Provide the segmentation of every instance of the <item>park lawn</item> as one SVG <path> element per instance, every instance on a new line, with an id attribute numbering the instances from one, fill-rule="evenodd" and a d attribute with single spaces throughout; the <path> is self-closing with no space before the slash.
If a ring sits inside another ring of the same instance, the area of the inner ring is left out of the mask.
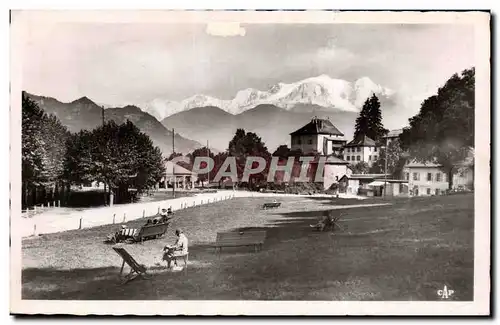
<path id="1" fill-rule="evenodd" d="M 115 230 L 118 225 L 113 225 L 46 235 L 23 241 L 22 299 L 51 299 L 144 300 L 151 299 L 174 300 L 328 300 L 438 300 L 437 291 L 445 286 L 456 291 L 452 300 L 473 300 L 474 203 L 472 193 L 437 197 L 387 200 L 363 200 L 280 198 L 284 206 L 274 210 L 260 210 L 259 206 L 270 199 L 262 198 L 239 198 L 204 206 L 179 211 L 166 238 L 124 246 L 138 262 L 147 266 L 153 275 L 151 280 L 137 279 L 124 286 L 117 285 L 121 259 L 103 240 L 106 234 Z M 220 257 L 214 254 L 213 244 L 217 232 L 243 228 L 267 229 L 268 236 L 262 251 L 255 253 L 252 248 L 224 249 Z M 167 271 L 155 265 L 161 255 L 161 247 L 175 239 L 172 233 L 176 227 L 182 228 L 190 240 L 190 262 L 187 273 Z M 360 207 L 338 210 L 342 215 L 341 225 L 347 229 L 334 233 L 319 233 L 311 231 L 309 224 L 315 223 L 323 210 L 333 206 L 372 203 L 391 203 L 384 206 Z M 127 223 L 130 227 L 142 225 L 144 219 Z"/>

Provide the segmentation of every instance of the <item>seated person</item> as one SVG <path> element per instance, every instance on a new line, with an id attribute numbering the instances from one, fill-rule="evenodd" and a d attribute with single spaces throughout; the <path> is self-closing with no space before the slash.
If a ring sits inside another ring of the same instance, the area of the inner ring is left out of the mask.
<path id="1" fill-rule="evenodd" d="M 163 260 L 168 262 L 167 268 L 171 268 L 171 262 L 173 259 L 176 266 L 178 261 L 176 261 L 177 257 L 187 256 L 188 252 L 188 239 L 179 228 L 175 232 L 178 238 L 174 245 L 166 245 L 163 250 L 164 252 L 163 256 Z"/>
<path id="2" fill-rule="evenodd" d="M 330 213 L 326 212 L 325 212 L 322 218 L 318 223 L 314 225 L 310 225 L 310 227 L 315 228 L 319 231 L 323 231 L 331 229 L 333 229 L 333 217 L 328 214 Z"/>
<path id="3" fill-rule="evenodd" d="M 166 222 L 172 219 L 173 212 L 172 212 L 171 208 L 168 208 L 168 210 L 163 208 L 160 214 L 161 218 L 159 219 L 163 222 Z"/>

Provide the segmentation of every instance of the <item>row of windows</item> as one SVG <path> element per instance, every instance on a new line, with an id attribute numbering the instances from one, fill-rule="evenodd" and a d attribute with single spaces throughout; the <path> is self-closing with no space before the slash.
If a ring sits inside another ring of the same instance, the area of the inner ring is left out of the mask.
<path id="1" fill-rule="evenodd" d="M 360 161 L 360 157 L 362 156 L 357 155 L 359 156 L 346 156 L 346 160 L 349 161 Z M 368 158 L 369 161 L 372 161 L 373 158 L 373 161 L 376 161 L 378 157 L 379 156 L 373 156 L 369 155 Z"/>
<path id="2" fill-rule="evenodd" d="M 442 182 L 440 181 L 446 182 L 446 174 L 444 174 L 439 172 L 434 175 L 433 173 L 425 173 L 427 174 L 425 179 L 428 181 Z M 412 175 L 412 179 L 415 181 L 420 181 L 420 173 L 416 172 L 413 172 Z M 409 173 L 405 173 L 405 179 L 408 180 L 409 180 L 410 175 Z"/>
<path id="3" fill-rule="evenodd" d="M 347 150 L 347 152 L 361 152 L 361 147 L 348 147 Z M 376 147 L 368 147 L 370 152 L 371 150 L 372 152 L 372 148 L 374 152 L 377 152 L 378 148 Z"/>
<path id="4" fill-rule="evenodd" d="M 433 192 L 431 189 L 432 188 L 427 188 L 426 187 L 425 192 L 427 195 L 431 195 L 432 193 L 435 195 L 439 195 L 445 192 L 445 191 L 439 189 L 435 189 Z M 412 190 L 411 189 L 409 194 L 418 196 L 420 193 L 419 189 L 420 188 L 416 187 Z"/>
<path id="5" fill-rule="evenodd" d="M 296 138 L 294 142 L 292 139 L 292 144 L 296 144 L 301 145 L 302 143 L 302 141 L 299 137 L 297 140 Z M 312 139 L 308 139 L 310 140 L 307 140 L 307 144 L 312 145 L 313 143 Z"/>

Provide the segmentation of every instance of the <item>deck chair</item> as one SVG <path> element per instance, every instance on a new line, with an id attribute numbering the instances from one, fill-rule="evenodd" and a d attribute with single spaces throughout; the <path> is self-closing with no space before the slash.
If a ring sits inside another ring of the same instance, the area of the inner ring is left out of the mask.
<path id="1" fill-rule="evenodd" d="M 113 249 L 117 254 L 121 256 L 123 260 L 120 272 L 120 277 L 122 277 L 123 270 L 126 262 L 128 264 L 131 270 L 123 279 L 121 284 L 125 284 L 134 279 L 138 276 L 140 276 L 146 279 L 152 278 L 147 272 L 146 268 L 138 263 L 124 248 L 120 247 L 113 247 Z"/>

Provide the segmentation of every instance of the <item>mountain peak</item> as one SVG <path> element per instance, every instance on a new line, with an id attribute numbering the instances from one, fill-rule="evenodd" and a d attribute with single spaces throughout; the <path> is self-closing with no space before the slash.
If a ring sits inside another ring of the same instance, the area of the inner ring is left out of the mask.
<path id="1" fill-rule="evenodd" d="M 72 102 L 74 104 L 83 104 L 87 105 L 91 104 L 96 105 L 92 100 L 85 96 L 82 97 Z"/>
<path id="2" fill-rule="evenodd" d="M 204 95 L 195 95 L 178 102 L 154 100 L 145 105 L 145 111 L 161 120 L 171 115 L 199 107 L 216 106 L 233 115 L 237 115 L 263 104 L 275 106 L 287 110 L 293 110 L 306 105 L 313 105 L 331 112 L 342 111 L 358 112 L 365 100 L 373 94 L 387 97 L 394 95 L 392 91 L 374 82 L 368 76 L 364 76 L 352 82 L 346 80 L 333 78 L 326 74 L 322 74 L 290 83 L 279 82 L 269 86 L 264 90 L 249 88 L 239 90 L 232 99 L 226 100 Z"/>

